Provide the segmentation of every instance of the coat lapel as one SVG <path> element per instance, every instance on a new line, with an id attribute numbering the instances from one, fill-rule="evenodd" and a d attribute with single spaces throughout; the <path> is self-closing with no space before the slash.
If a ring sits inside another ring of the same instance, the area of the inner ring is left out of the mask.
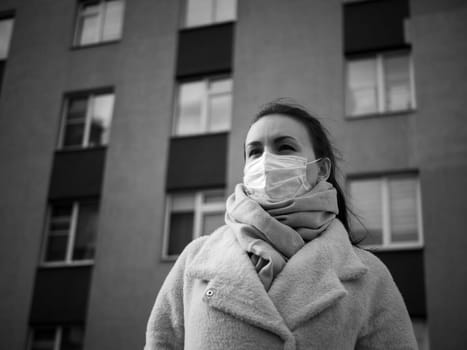
<path id="1" fill-rule="evenodd" d="M 356 255 L 347 237 L 347 233 L 340 221 L 335 220 L 319 238 L 308 243 L 293 256 L 275 279 L 270 289 L 266 291 L 257 274 L 254 267 L 246 253 L 240 247 L 226 225 L 211 235 L 187 268 L 187 277 L 208 281 L 203 299 L 210 306 L 250 324 L 276 334 L 285 340 L 291 336 L 291 332 L 304 322 L 318 314 L 335 303 L 347 293 L 342 281 L 358 278 L 367 272 L 367 268 Z"/>
<path id="2" fill-rule="evenodd" d="M 276 334 L 284 340 L 290 337 L 291 333 L 262 284 L 248 256 L 239 246 L 233 234 L 229 231 L 228 226 L 224 227 L 212 234 L 195 257 L 187 270 L 187 278 L 196 278 L 207 281 L 205 292 L 203 299 L 207 304 L 214 308 L 229 314 L 236 318 L 255 326 Z"/>
<path id="3" fill-rule="evenodd" d="M 284 319 L 289 329 L 293 330 L 303 323 L 334 304 L 348 293 L 342 282 L 360 277 L 367 272 L 367 268 L 355 253 L 347 237 L 347 232 L 339 220 L 334 220 L 324 234 L 314 240 L 309 242 L 290 259 L 274 281 L 269 291 L 269 296 Z"/>

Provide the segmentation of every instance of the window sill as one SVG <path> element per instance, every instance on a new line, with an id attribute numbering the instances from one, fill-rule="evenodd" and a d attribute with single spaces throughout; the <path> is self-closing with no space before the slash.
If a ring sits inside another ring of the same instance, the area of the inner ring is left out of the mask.
<path id="1" fill-rule="evenodd" d="M 165 255 L 163 254 L 160 260 L 160 262 L 165 263 L 173 263 L 178 259 L 179 255 Z"/>
<path id="2" fill-rule="evenodd" d="M 56 148 L 55 153 L 62 153 L 81 152 L 90 151 L 106 149 L 107 147 L 107 145 L 99 145 L 101 146 L 83 147 L 79 146 L 69 147 L 57 149 Z"/>
<path id="3" fill-rule="evenodd" d="M 73 44 L 70 48 L 70 50 L 74 51 L 77 50 L 93 48 L 104 46 L 113 45 L 121 42 L 122 41 L 121 37 L 120 39 L 116 39 L 112 40 L 104 41 L 93 43 L 81 45 Z"/>
<path id="4" fill-rule="evenodd" d="M 65 268 L 80 267 L 93 266 L 94 264 L 94 260 L 82 260 L 84 261 L 64 262 L 42 262 L 39 264 L 39 268 Z"/>
<path id="5" fill-rule="evenodd" d="M 357 120 L 371 118 L 391 117 L 396 116 L 410 115 L 416 112 L 416 109 L 413 108 L 411 109 L 396 111 L 392 111 L 377 113 L 373 113 L 357 115 L 351 116 L 353 115 L 347 115 L 346 114 L 345 119 L 349 121 L 353 120 Z"/>
<path id="6" fill-rule="evenodd" d="M 182 31 L 188 31 L 202 29 L 210 27 L 208 28 L 210 28 L 218 26 L 221 26 L 229 24 L 233 24 L 236 22 L 235 18 L 234 20 L 230 20 L 218 22 L 213 22 L 201 24 L 198 25 L 181 27 L 179 30 Z"/>
<path id="7" fill-rule="evenodd" d="M 366 245 L 360 245 L 359 247 L 365 250 L 367 250 L 371 252 L 382 252 L 397 251 L 418 250 L 423 250 L 424 248 L 423 244 L 419 243 L 411 243 L 409 244 L 392 245 L 384 246 L 378 246 L 374 245 L 370 246 L 371 245 L 364 246 Z"/>
<path id="8" fill-rule="evenodd" d="M 179 135 L 175 134 L 171 135 L 171 139 L 178 139 L 195 138 L 206 137 L 211 136 L 228 134 L 231 131 L 229 130 L 224 130 L 226 131 L 210 132 L 199 133 L 187 134 Z"/>

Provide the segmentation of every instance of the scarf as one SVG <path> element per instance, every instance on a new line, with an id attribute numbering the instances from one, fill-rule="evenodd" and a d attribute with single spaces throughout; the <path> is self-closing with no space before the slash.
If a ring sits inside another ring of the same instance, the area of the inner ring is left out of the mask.
<path id="1" fill-rule="evenodd" d="M 319 236 L 329 225 L 338 213 L 336 190 L 329 182 L 321 181 L 315 187 L 305 194 L 296 198 L 274 203 L 268 202 L 260 203 L 252 199 L 246 194 L 243 184 L 237 184 L 234 193 L 227 198 L 225 219 L 226 224 L 230 227 L 241 247 L 249 256 L 265 289 L 268 291 L 274 279 L 284 267 L 287 261 L 308 242 Z"/>

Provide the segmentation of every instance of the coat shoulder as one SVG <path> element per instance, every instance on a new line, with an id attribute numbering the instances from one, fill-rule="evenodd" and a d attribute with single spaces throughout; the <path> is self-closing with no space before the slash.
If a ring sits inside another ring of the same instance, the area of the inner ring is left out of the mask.
<path id="1" fill-rule="evenodd" d="M 368 268 L 369 275 L 375 278 L 380 279 L 386 279 L 393 280 L 390 272 L 386 265 L 376 256 L 372 253 L 368 251 L 357 247 L 353 247 L 354 251 L 361 260 Z"/>
<path id="2" fill-rule="evenodd" d="M 204 235 L 193 240 L 186 246 L 182 253 L 184 260 L 189 261 L 193 260 L 196 256 L 202 252 L 205 247 L 213 245 L 216 241 L 221 240 L 228 230 L 228 225 L 223 225 L 210 234 L 208 235 Z"/>
<path id="3" fill-rule="evenodd" d="M 376 256 L 371 252 L 355 247 L 354 250 L 364 264 L 367 266 L 368 270 L 362 281 L 365 286 L 365 294 L 373 305 L 372 307 L 377 308 L 384 299 L 389 304 L 397 303 L 395 304 L 404 304 L 401 294 L 387 266 Z"/>

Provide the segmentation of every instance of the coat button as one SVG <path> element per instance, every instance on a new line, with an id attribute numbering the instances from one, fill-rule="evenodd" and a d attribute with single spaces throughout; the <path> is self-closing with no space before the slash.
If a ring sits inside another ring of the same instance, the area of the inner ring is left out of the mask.
<path id="1" fill-rule="evenodd" d="M 208 297 L 212 297 L 214 294 L 214 290 L 212 289 L 208 289 L 206 292 L 206 296 Z"/>

